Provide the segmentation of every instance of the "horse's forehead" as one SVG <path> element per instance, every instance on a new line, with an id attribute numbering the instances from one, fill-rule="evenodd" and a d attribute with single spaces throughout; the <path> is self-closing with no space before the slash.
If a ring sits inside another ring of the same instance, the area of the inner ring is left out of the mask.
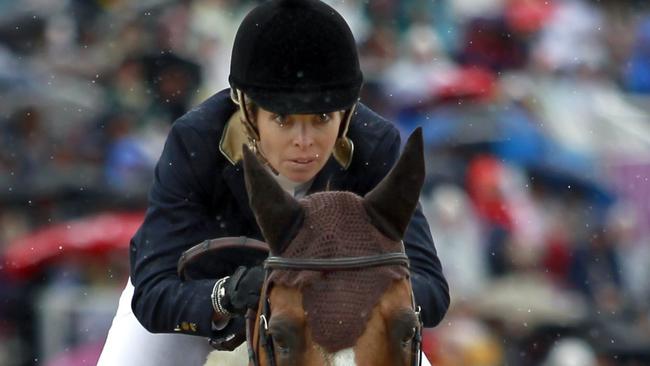
<path id="1" fill-rule="evenodd" d="M 325 192 L 312 195 L 300 201 L 306 213 L 303 224 L 290 244 L 282 255 L 286 257 L 300 257 L 307 253 L 310 258 L 325 258 L 347 256 L 360 256 L 403 251 L 401 242 L 389 239 L 377 228 L 373 224 L 363 205 L 363 199 L 354 193 L 346 192 Z"/>
<path id="2" fill-rule="evenodd" d="M 315 215 L 331 217 L 331 215 L 344 213 L 347 216 L 355 216 L 366 217 L 366 216 L 363 206 L 363 199 L 359 196 L 350 192 L 335 191 L 337 192 L 322 192 L 311 195 L 302 200 L 302 203 L 306 210 L 307 215 Z"/>
<path id="3" fill-rule="evenodd" d="M 333 239 L 344 239 L 347 241 L 354 241 L 356 236 L 365 235 L 372 238 L 376 241 L 384 238 L 372 224 L 368 215 L 364 208 L 362 198 L 352 193 L 346 192 L 326 192 L 313 195 L 301 201 L 305 211 L 305 220 L 298 234 L 313 236 L 329 236 Z"/>

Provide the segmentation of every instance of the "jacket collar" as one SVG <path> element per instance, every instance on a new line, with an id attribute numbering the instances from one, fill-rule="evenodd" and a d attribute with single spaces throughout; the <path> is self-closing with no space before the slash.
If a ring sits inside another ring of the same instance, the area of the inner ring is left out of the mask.
<path id="1" fill-rule="evenodd" d="M 222 154 L 232 165 L 234 165 L 241 161 L 243 157 L 242 148 L 243 144 L 247 144 L 248 140 L 245 128 L 241 121 L 241 113 L 238 109 L 228 120 L 223 131 L 219 145 L 219 149 Z"/>

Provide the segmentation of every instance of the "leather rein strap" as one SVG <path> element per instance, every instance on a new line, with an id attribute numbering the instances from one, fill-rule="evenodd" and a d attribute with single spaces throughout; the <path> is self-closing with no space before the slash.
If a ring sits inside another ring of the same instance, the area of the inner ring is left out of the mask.
<path id="1" fill-rule="evenodd" d="M 338 271 L 392 265 L 401 265 L 409 268 L 409 260 L 405 253 L 399 252 L 366 256 L 318 259 L 287 258 L 276 256 L 270 256 L 265 261 L 266 276 L 261 296 L 263 308 L 259 317 L 258 342 L 257 346 L 264 347 L 270 366 L 276 366 L 272 338 L 268 331 L 268 322 L 270 318 L 270 306 L 267 295 L 268 285 L 268 276 L 272 269 L 291 270 Z M 250 310 L 246 313 L 247 329 L 247 339 L 249 359 L 249 363 L 255 366 L 260 366 L 259 356 L 254 345 L 254 327 L 256 320 L 254 311 Z M 413 342 L 413 366 L 421 365 L 422 358 L 421 339 L 422 323 L 420 313 L 420 307 L 415 305 L 415 301 L 412 293 L 412 304 L 419 322 Z"/>

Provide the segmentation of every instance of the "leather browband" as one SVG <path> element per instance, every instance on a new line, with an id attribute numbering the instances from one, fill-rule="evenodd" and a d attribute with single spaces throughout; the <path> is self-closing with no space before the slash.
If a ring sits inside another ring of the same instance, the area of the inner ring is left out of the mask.
<path id="1" fill-rule="evenodd" d="M 377 255 L 353 257 L 315 259 L 291 258 L 286 258 L 274 256 L 270 256 L 264 261 L 264 269 L 305 270 L 316 270 L 327 271 L 353 269 L 390 265 L 401 265 L 409 267 L 409 260 L 405 253 L 387 253 Z"/>

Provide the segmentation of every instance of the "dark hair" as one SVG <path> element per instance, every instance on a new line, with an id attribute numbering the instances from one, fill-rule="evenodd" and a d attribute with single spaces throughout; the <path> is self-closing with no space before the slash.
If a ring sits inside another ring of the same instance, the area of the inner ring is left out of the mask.
<path id="1" fill-rule="evenodd" d="M 245 106 L 247 116 L 251 119 L 253 120 L 249 121 L 255 125 L 257 125 L 257 117 L 259 109 L 258 105 L 249 97 L 244 94 L 243 96 L 244 100 L 244 108 Z"/>

